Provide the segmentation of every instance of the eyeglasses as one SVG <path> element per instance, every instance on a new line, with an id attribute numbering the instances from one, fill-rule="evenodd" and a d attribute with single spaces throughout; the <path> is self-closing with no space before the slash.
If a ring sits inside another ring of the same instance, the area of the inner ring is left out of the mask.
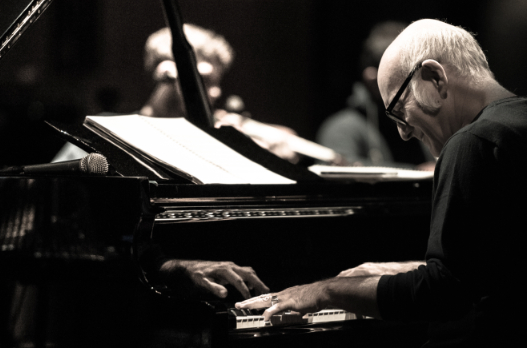
<path id="1" fill-rule="evenodd" d="M 387 108 L 386 108 L 385 112 L 388 117 L 397 124 L 402 124 L 400 125 L 408 126 L 407 122 L 401 119 L 391 112 L 397 103 L 417 70 L 422 67 L 422 63 L 419 63 L 413 68 L 404 82 Z"/>

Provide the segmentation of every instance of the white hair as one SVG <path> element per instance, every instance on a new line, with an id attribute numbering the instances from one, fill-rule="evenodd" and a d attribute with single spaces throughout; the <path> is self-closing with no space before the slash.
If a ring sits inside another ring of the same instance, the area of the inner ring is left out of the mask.
<path id="1" fill-rule="evenodd" d="M 460 27 L 449 25 L 441 22 L 442 25 L 437 25 L 421 27 L 421 26 L 410 35 L 405 35 L 404 47 L 401 51 L 400 62 L 400 71 L 403 80 L 409 72 L 418 64 L 428 59 L 433 59 L 445 66 L 449 66 L 454 74 L 477 84 L 486 79 L 494 77 L 489 68 L 488 62 L 485 55 L 473 34 Z M 424 110 L 432 113 L 438 110 L 437 102 L 424 95 L 422 90 L 417 87 L 418 79 L 413 79 L 410 85 L 410 87 L 417 101 Z M 422 71 L 418 71 L 415 75 L 419 76 Z"/>

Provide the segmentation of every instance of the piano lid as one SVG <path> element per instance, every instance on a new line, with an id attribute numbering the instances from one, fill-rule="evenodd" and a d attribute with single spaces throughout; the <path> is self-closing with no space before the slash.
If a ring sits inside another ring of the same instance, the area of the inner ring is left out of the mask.
<path id="1" fill-rule="evenodd" d="M 4 57 L 18 39 L 22 36 L 26 29 L 36 21 L 53 0 L 2 0 L 0 7 L 0 33 L 2 33 L 0 37 L 0 59 Z"/>

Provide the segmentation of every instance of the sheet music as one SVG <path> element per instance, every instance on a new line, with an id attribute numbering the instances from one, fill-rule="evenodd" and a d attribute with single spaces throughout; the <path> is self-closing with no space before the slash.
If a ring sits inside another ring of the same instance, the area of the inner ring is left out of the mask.
<path id="1" fill-rule="evenodd" d="M 277 174 L 250 160 L 201 130 L 183 118 L 158 118 L 134 115 L 105 117 L 101 116 L 87 116 L 85 123 L 105 132 L 108 136 L 126 143 L 128 147 L 135 150 L 135 155 L 150 157 L 165 167 L 172 167 L 175 172 L 183 171 L 198 179 L 201 183 L 210 184 L 214 183 L 225 184 L 294 184 L 294 181 Z"/>

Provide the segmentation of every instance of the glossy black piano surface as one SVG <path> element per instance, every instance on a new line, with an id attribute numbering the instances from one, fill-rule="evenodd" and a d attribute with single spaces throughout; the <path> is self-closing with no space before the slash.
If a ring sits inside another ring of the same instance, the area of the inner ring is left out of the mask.
<path id="1" fill-rule="evenodd" d="M 426 340 L 425 330 L 426 326 L 421 323 L 404 324 L 400 323 L 388 323 L 377 320 L 356 320 L 350 321 L 283 328 L 255 330 L 233 333 L 229 338 L 229 347 L 275 347 L 277 343 L 286 347 L 341 347 L 345 346 L 362 347 L 420 347 Z"/>
<path id="2" fill-rule="evenodd" d="M 0 261 L 5 274 L 26 284 L 36 284 L 53 293 L 75 293 L 80 296 L 64 296 L 62 301 L 81 308 L 82 316 L 71 313 L 72 318 L 88 326 L 82 332 L 63 323 L 78 337 L 89 334 L 94 343 L 109 333 L 119 342 L 124 336 L 131 337 L 129 329 L 139 336 L 174 342 L 176 336 L 188 337 L 212 331 L 215 342 L 230 342 L 234 346 L 241 346 L 251 335 L 228 330 L 224 309 L 241 299 L 234 288 L 229 288 L 229 296 L 211 312 L 209 306 L 216 300 L 202 293 L 184 302 L 152 293 L 138 281 L 136 264 L 132 252 L 134 234 L 150 237 L 167 255 L 184 259 L 229 260 L 241 265 L 250 265 L 273 291 L 331 276 L 366 261 L 392 261 L 424 258 L 430 207 L 431 182 L 385 182 L 374 184 L 329 182 L 289 185 L 202 185 L 174 184 L 166 180 L 153 181 L 143 177 L 4 177 L 0 178 L 1 214 L 0 232 L 2 249 Z M 365 323 L 325 324 L 333 329 L 274 329 L 253 333 L 251 344 L 273 342 L 273 346 L 294 340 L 307 343 L 328 340 L 335 342 L 360 334 L 365 345 L 375 328 L 402 333 L 415 327 L 369 321 Z M 109 321 L 114 323 L 108 333 Z M 302 338 L 292 338 L 310 332 Z"/>
<path id="3" fill-rule="evenodd" d="M 73 268 L 84 265 L 90 268 L 98 264 L 112 264 L 130 256 L 130 247 L 134 231 L 141 228 L 148 218 L 148 212 L 143 210 L 142 204 L 147 199 L 148 182 L 141 178 L 132 178 L 62 177 L 1 177 L 0 182 L 1 199 L 0 204 L 1 215 L 0 219 L 1 259 L 3 264 L 10 263 L 7 272 L 17 277 L 33 274 L 44 264 L 50 267 Z"/>
<path id="4" fill-rule="evenodd" d="M 285 185 L 189 185 L 173 184 L 169 181 L 150 181 L 143 177 L 2 177 L 0 181 L 2 197 L 1 235 L 2 259 L 23 258 L 38 260 L 109 261 L 130 250 L 133 233 L 141 229 L 160 243 L 169 254 L 179 258 L 232 260 L 240 264 L 250 264 L 272 282 L 276 281 L 276 288 L 335 274 L 343 267 L 367 260 L 400 260 L 423 257 L 430 206 L 431 182 L 384 182 L 373 185 L 358 183 L 328 183 Z M 312 277 L 303 280 L 295 268 L 302 265 L 311 269 Z M 283 284 L 274 279 L 280 278 L 275 269 L 281 270 L 289 281 Z"/>

